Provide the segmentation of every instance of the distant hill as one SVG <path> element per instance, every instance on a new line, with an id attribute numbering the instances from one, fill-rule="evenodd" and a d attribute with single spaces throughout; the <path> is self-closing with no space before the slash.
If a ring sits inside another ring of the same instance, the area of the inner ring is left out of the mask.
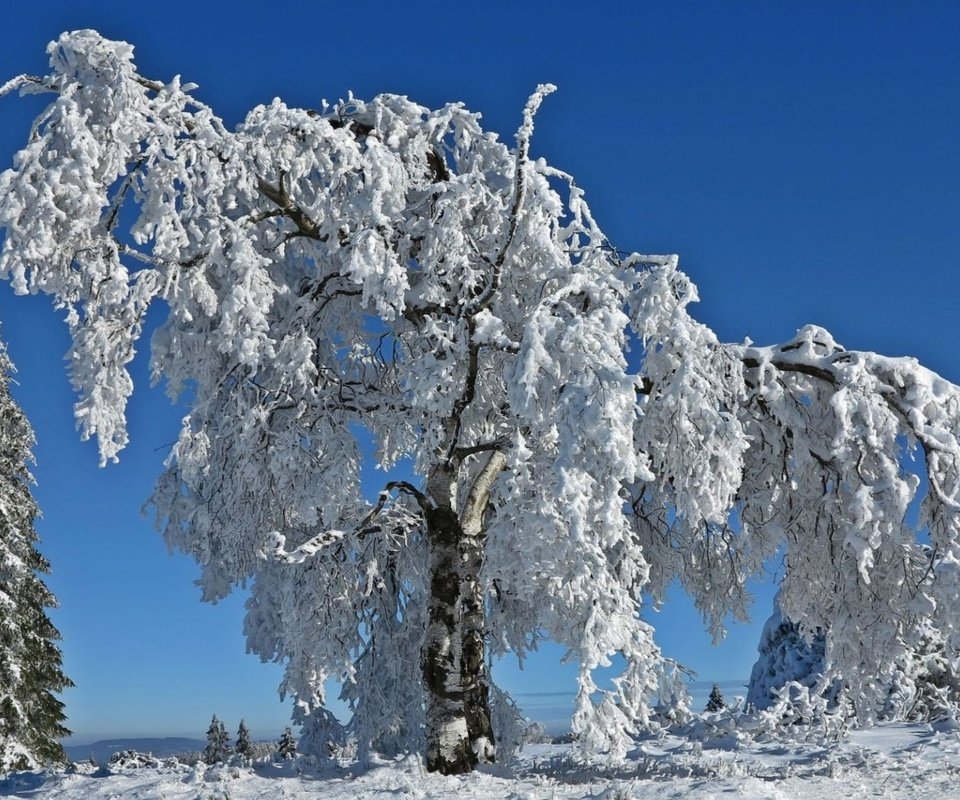
<path id="1" fill-rule="evenodd" d="M 186 752 L 200 751 L 207 745 L 204 740 L 176 737 L 164 738 L 121 738 L 104 740 L 82 745 L 65 745 L 64 749 L 69 759 L 76 762 L 93 759 L 99 764 L 105 764 L 114 753 L 126 750 L 132 750 L 160 757 L 166 757 Z"/>

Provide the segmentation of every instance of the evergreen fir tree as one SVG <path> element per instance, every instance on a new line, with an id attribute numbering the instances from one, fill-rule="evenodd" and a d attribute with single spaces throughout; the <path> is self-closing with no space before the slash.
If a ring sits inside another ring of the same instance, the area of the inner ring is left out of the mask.
<path id="1" fill-rule="evenodd" d="M 929 721 L 960 716 L 960 673 L 947 655 L 946 634 L 927 620 L 918 624 L 922 636 L 913 647 L 904 649 L 894 661 L 891 672 L 875 681 L 883 688 L 867 713 L 862 702 L 860 712 L 878 720 Z M 842 677 L 836 674 L 823 685 L 823 675 L 826 669 L 826 631 L 819 629 L 809 636 L 805 636 L 798 625 L 787 617 L 781 608 L 779 593 L 774 599 L 774 610 L 764 627 L 748 689 L 747 704 L 755 710 L 767 709 L 777 702 L 777 692 L 789 683 L 798 683 L 823 700 L 827 708 L 834 708 L 842 702 L 851 703 L 850 692 Z"/>
<path id="2" fill-rule="evenodd" d="M 238 730 L 235 748 L 235 753 L 245 758 L 253 758 L 254 754 L 253 746 L 250 737 L 249 731 L 245 724 L 245 720 L 241 719 Z"/>
<path id="3" fill-rule="evenodd" d="M 29 488 L 32 478 L 28 468 L 34 437 L 29 423 L 9 394 L 10 374 L 15 370 L 0 340 L 0 772 L 32 768 L 43 764 L 64 762 L 66 758 L 59 740 L 70 733 L 64 726 L 63 704 L 55 694 L 74 684 L 61 672 L 62 657 L 57 642 L 60 637 L 47 615 L 47 609 L 56 607 L 56 600 L 39 576 L 50 573 L 50 564 L 35 548 L 39 540 L 33 524 L 39 512 Z"/>
<path id="4" fill-rule="evenodd" d="M 712 713 L 720 711 L 726 707 L 726 704 L 718 685 L 714 682 L 705 710 Z"/>
<path id="5" fill-rule="evenodd" d="M 819 630 L 806 637 L 798 625 L 782 613 L 779 592 L 774 600 L 774 612 L 764 625 L 758 647 L 759 656 L 752 669 L 746 701 L 749 708 L 759 711 L 767 709 L 776 701 L 776 692 L 787 684 L 795 682 L 813 691 L 820 681 L 824 669 L 826 640 L 824 632 Z"/>
<path id="6" fill-rule="evenodd" d="M 207 732 L 207 745 L 202 754 L 204 762 L 210 765 L 226 761 L 231 751 L 228 736 L 223 722 L 214 714 Z"/>
<path id="7" fill-rule="evenodd" d="M 297 748 L 296 741 L 293 735 L 291 728 L 287 727 L 284 731 L 278 743 L 278 755 L 281 759 L 288 760 L 294 758 L 297 752 Z"/>

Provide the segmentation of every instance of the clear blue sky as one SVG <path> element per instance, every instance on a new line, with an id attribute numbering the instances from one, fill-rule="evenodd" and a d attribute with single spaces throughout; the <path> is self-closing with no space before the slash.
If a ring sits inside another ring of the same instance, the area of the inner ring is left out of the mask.
<path id="1" fill-rule="evenodd" d="M 960 382 L 960 45 L 960 5 L 949 3 L 718 2 L 712 3 L 484 3 L 108 2 L 57 1 L 4 6 L 0 53 L 0 79 L 46 69 L 45 44 L 64 30 L 90 26 L 135 44 L 140 72 L 164 81 L 179 72 L 230 124 L 275 95 L 308 107 L 344 96 L 396 92 L 433 106 L 458 99 L 482 113 L 489 128 L 511 137 L 526 97 L 539 81 L 558 84 L 539 116 L 533 151 L 578 177 L 604 230 L 621 249 L 678 253 L 704 298 L 696 313 L 726 340 L 782 341 L 808 321 L 826 326 L 846 347 L 914 355 L 946 377 Z M 14 298 L 4 284 L 0 289 L 0 320 L 20 377 L 16 395 L 38 432 L 36 495 L 45 515 L 38 528 L 55 572 L 48 581 L 63 606 L 53 616 L 64 637 L 65 669 L 78 686 L 64 696 L 77 741 L 124 734 L 200 734 L 213 712 L 234 728 L 242 715 L 258 734 L 273 734 L 286 724 L 288 711 L 275 698 L 280 669 L 244 654 L 241 596 L 216 606 L 200 605 L 191 561 L 170 555 L 140 512 L 181 416 L 158 392 L 139 390 L 131 408 L 133 442 L 118 465 L 100 470 L 93 445 L 78 443 L 71 415 L 72 396 L 62 367 L 67 335 L 46 299 Z M 770 601 L 770 587 L 760 587 L 754 625 L 736 627 L 724 647 L 712 649 L 696 615 L 680 597 L 652 619 L 665 650 L 711 681 L 747 677 Z M 504 666 L 501 678 L 538 714 L 555 701 L 526 692 L 572 692 L 573 672 L 547 651 L 522 673 Z M 26 135 L 37 104 L 10 97 L 0 100 L 0 161 L 5 166 Z"/>

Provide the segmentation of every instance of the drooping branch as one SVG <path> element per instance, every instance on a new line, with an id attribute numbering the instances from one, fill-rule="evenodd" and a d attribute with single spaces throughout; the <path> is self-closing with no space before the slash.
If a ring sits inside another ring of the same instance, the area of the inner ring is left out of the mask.
<path id="1" fill-rule="evenodd" d="M 825 383 L 836 389 L 847 383 L 835 369 L 836 364 L 848 363 L 858 355 L 847 351 L 841 351 L 813 362 L 796 358 L 762 358 L 747 349 L 742 358 L 745 369 L 760 369 L 766 364 L 781 372 L 802 374 Z M 876 386 L 877 392 L 891 411 L 897 416 L 925 450 L 956 451 L 945 446 L 927 432 L 926 426 L 920 424 L 896 387 L 896 381 L 871 370 L 870 375 L 877 382 Z"/>
<path id="2" fill-rule="evenodd" d="M 313 537 L 289 552 L 285 549 L 286 537 L 278 531 L 273 531 L 259 553 L 262 558 L 278 561 L 285 564 L 300 564 L 348 536 L 355 535 L 360 539 L 381 529 L 373 523 L 382 513 L 393 492 L 399 492 L 413 496 L 422 510 L 431 506 L 428 498 L 418 489 L 406 481 L 390 481 L 379 494 L 377 502 L 368 514 L 352 529 L 329 529 Z M 410 515 L 407 523 L 416 524 L 420 521 L 419 516 Z"/>
<path id="3" fill-rule="evenodd" d="M 291 551 L 286 550 L 286 537 L 275 531 L 270 534 L 267 541 L 261 549 L 260 554 L 263 559 L 275 561 L 290 565 L 302 563 L 326 548 L 330 545 L 343 539 L 349 532 L 339 529 L 330 529 L 309 540 Z"/>
<path id="4" fill-rule="evenodd" d="M 745 369 L 759 369 L 766 363 L 782 372 L 794 372 L 816 378 L 835 387 L 839 385 L 838 379 L 834 372 L 827 367 L 820 365 L 792 359 L 772 359 L 764 361 L 752 355 L 746 354 L 741 358 Z"/>

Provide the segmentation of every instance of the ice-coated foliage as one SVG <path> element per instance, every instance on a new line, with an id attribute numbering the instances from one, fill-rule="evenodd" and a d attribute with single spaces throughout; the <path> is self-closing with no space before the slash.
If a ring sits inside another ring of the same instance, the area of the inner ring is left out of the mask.
<path id="1" fill-rule="evenodd" d="M 719 637 L 726 617 L 747 614 L 746 580 L 784 549 L 783 610 L 805 630 L 825 629 L 825 675 L 841 674 L 868 717 L 876 684 L 918 642 L 929 618 L 956 652 L 960 596 L 960 390 L 909 359 L 846 351 L 823 329 L 808 325 L 782 345 L 725 344 L 688 313 L 697 291 L 674 257 L 622 256 L 605 239 L 572 177 L 529 155 L 534 115 L 552 86 L 541 86 L 529 101 L 513 149 L 479 126 L 479 117 L 455 103 L 433 111 L 394 94 L 300 110 L 275 99 L 231 131 L 176 78 L 164 84 L 137 75 L 130 46 L 79 30 L 52 43 L 50 75 L 15 79 L 5 89 L 54 93 L 25 147 L 0 179 L 1 273 L 20 292 L 46 292 L 65 308 L 73 339 L 69 360 L 82 436 L 97 436 L 103 462 L 114 460 L 126 442 L 125 407 L 133 386 L 128 371 L 151 303 L 169 310 L 151 345 L 152 374 L 191 407 L 152 500 L 166 540 L 199 560 L 205 597 L 213 600 L 252 580 L 246 630 L 251 650 L 286 664 L 285 684 L 314 749 L 347 734 L 363 748 L 394 752 L 425 747 L 430 765 L 444 749 L 463 763 L 491 756 L 490 691 L 502 723 L 508 704 L 488 686 L 487 655 L 526 655 L 545 636 L 561 642 L 581 667 L 574 727 L 583 748 L 624 753 L 638 727 L 655 723 L 657 697 L 667 717 L 689 713 L 639 608 L 645 591 L 657 599 L 678 578 Z M 359 480 L 369 442 L 381 467 L 405 465 L 415 478 L 386 482 L 375 502 L 364 498 Z M 339 679 L 355 716 L 342 732 L 324 707 L 326 679 Z M 600 691 L 592 675 L 619 652 L 627 665 L 611 691 Z M 918 495 L 932 548 L 924 550 L 905 512 Z M 904 469 L 911 453 L 925 470 Z"/>
<path id="2" fill-rule="evenodd" d="M 55 695 L 73 684 L 61 671 L 62 657 L 57 643 L 60 636 L 46 612 L 58 604 L 40 577 L 50 571 L 49 563 L 37 550 L 38 536 L 33 525 L 40 511 L 30 492 L 33 433 L 28 421 L 9 393 L 13 370 L 4 342 L 0 341 L 0 774 L 11 770 L 35 768 L 39 765 L 64 762 L 66 758 L 59 739 L 70 734 L 64 725 L 63 703 Z"/>
<path id="3" fill-rule="evenodd" d="M 915 649 L 897 662 L 887 689 L 886 697 L 877 715 L 881 719 L 891 719 L 913 721 L 957 720 L 960 715 L 960 672 L 955 658 L 951 658 L 941 633 L 928 623 Z"/>

